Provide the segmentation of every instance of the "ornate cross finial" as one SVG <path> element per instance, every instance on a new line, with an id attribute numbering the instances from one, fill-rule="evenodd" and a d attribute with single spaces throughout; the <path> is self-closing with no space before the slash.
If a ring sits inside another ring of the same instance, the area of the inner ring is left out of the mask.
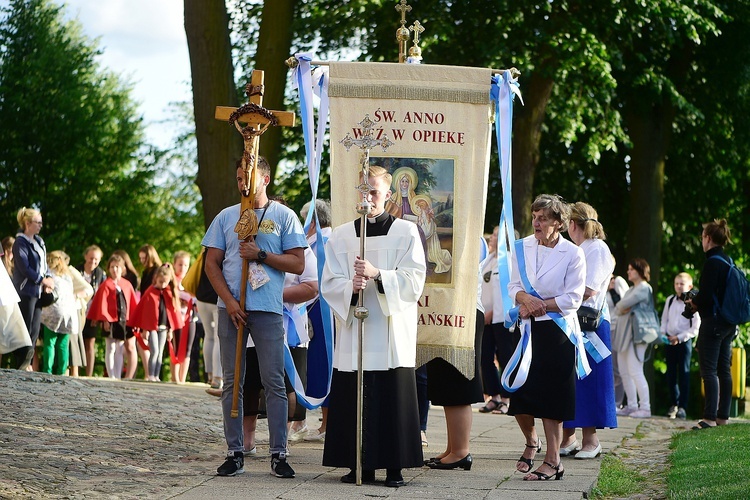
<path id="1" fill-rule="evenodd" d="M 362 127 L 360 139 L 353 139 L 349 133 L 339 142 L 345 146 L 347 152 L 354 145 L 358 146 L 363 150 L 369 150 L 379 145 L 385 152 L 393 143 L 385 135 L 377 139 L 372 136 L 374 123 L 367 114 L 363 120 L 358 124 Z"/>
<path id="2" fill-rule="evenodd" d="M 414 45 L 418 45 L 419 43 L 419 37 L 421 33 L 425 31 L 425 29 L 417 19 L 409 28 L 410 31 L 414 33 L 414 36 L 413 41 Z"/>
<path id="3" fill-rule="evenodd" d="M 370 187 L 367 181 L 368 176 L 369 158 L 370 151 L 373 147 L 380 146 L 384 152 L 394 143 L 384 135 L 378 138 L 373 137 L 373 129 L 374 123 L 367 114 L 363 120 L 359 122 L 361 135 L 359 139 L 353 139 L 348 132 L 340 142 L 348 152 L 352 146 L 358 146 L 362 151 L 360 157 L 360 165 L 363 182 L 357 186 L 357 190 L 362 194 L 362 200 L 357 206 L 357 210 L 361 215 L 369 213 L 371 206 L 367 199 Z"/>
<path id="4" fill-rule="evenodd" d="M 419 46 L 419 42 L 420 34 L 426 30 L 417 19 L 409 28 L 410 31 L 414 33 L 413 46 L 409 48 L 409 57 L 408 62 L 413 63 L 419 63 L 422 59 L 421 54 L 422 52 Z"/>
<path id="5" fill-rule="evenodd" d="M 395 6 L 396 11 L 401 12 L 401 25 L 405 27 L 406 21 L 406 13 L 411 11 L 412 7 L 407 4 L 407 0 L 400 0 L 399 4 Z"/>

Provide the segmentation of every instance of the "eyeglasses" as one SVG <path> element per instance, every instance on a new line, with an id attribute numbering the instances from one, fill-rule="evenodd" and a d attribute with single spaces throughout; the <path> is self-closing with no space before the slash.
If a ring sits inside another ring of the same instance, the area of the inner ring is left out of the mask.
<path id="1" fill-rule="evenodd" d="M 37 224 L 41 226 L 43 225 L 43 221 L 39 220 L 33 220 L 30 222 Z"/>

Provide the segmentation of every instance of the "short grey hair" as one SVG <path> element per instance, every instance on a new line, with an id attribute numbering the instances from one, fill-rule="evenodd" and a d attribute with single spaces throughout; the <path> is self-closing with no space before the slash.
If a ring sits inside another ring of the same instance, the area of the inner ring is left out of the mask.
<path id="1" fill-rule="evenodd" d="M 315 203 L 319 226 L 322 228 L 331 227 L 332 222 L 331 219 L 331 209 L 328 200 L 316 199 Z M 311 203 L 312 202 L 308 202 L 300 209 L 300 214 L 304 220 L 307 218 Z"/>
<path id="2" fill-rule="evenodd" d="M 551 216 L 557 220 L 561 225 L 560 231 L 566 231 L 569 224 L 571 211 L 570 210 L 570 206 L 564 201 L 562 197 L 558 195 L 540 194 L 536 198 L 532 204 L 531 209 L 532 213 L 537 211 L 544 210 L 547 216 Z"/>

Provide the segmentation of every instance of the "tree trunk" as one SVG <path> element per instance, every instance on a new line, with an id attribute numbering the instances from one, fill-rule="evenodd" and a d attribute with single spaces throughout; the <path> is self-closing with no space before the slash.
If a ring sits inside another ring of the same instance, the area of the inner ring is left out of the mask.
<path id="1" fill-rule="evenodd" d="M 224 208 L 238 202 L 239 194 L 235 187 L 235 161 L 241 157 L 242 141 L 235 128 L 226 123 L 214 119 L 215 106 L 238 106 L 238 99 L 234 80 L 229 31 L 229 20 L 224 1 L 184 0 L 185 29 L 190 57 L 198 159 L 198 170 L 197 183 L 202 195 L 205 227 L 207 227 L 216 215 Z"/>
<path id="2" fill-rule="evenodd" d="M 293 34 L 292 27 L 297 0 L 264 0 L 263 12 L 260 24 L 257 48 L 255 69 L 264 71 L 265 87 L 263 106 L 271 110 L 284 110 L 284 92 L 286 87 L 288 71 L 285 61 L 290 55 Z M 260 142 L 260 152 L 268 161 L 271 167 L 271 175 L 272 183 L 275 176 L 282 145 L 282 127 L 271 127 L 264 133 Z"/>
<path id="3" fill-rule="evenodd" d="M 673 106 L 666 97 L 655 103 L 645 102 L 643 94 L 633 96 L 625 105 L 624 119 L 632 145 L 630 167 L 630 206 L 628 227 L 627 248 L 628 260 L 638 257 L 646 259 L 651 269 L 650 283 L 656 288 L 659 280 L 664 213 L 664 173 L 665 159 L 669 144 L 675 111 Z"/>
<path id="4" fill-rule="evenodd" d="M 542 126 L 554 83 L 553 78 L 534 73 L 525 80 L 521 76 L 520 83 L 525 105 L 515 104 L 514 109 L 514 129 L 512 151 L 512 158 L 513 166 L 512 177 L 514 224 L 521 237 L 531 234 L 531 216 L 530 207 L 534 197 L 533 189 L 535 169 L 540 157 L 540 143 L 542 132 Z"/>

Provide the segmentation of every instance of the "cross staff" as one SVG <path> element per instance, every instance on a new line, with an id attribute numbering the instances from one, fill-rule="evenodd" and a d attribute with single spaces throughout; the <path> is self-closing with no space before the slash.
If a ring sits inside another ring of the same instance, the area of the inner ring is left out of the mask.
<path id="1" fill-rule="evenodd" d="M 401 25 L 396 32 L 396 37 L 399 44 L 399 63 L 403 63 L 406 62 L 406 54 L 407 52 L 406 47 L 410 36 L 408 27 L 406 29 L 406 13 L 411 11 L 412 7 L 407 4 L 407 0 L 400 0 L 399 4 L 395 6 L 396 11 L 401 14 Z"/>
<path id="2" fill-rule="evenodd" d="M 362 135 L 360 139 L 353 139 L 349 133 L 339 142 L 348 150 L 355 145 L 361 149 L 360 162 L 362 181 L 357 187 L 362 197 L 356 208 L 361 217 L 360 230 L 360 257 L 365 259 L 365 249 L 367 221 L 367 216 L 371 210 L 371 205 L 367 198 L 369 192 L 372 188 L 368 182 L 369 154 L 372 147 L 380 146 L 384 152 L 394 143 L 385 136 L 375 139 L 372 134 L 374 123 L 367 114 L 359 124 L 362 128 Z M 358 331 L 357 409 L 356 435 L 356 457 L 355 480 L 357 485 L 362 485 L 362 441 L 363 401 L 363 355 L 364 321 L 369 315 L 369 311 L 364 305 L 364 289 L 360 289 L 358 293 L 358 302 L 353 315 L 359 320 Z"/>
<path id="3" fill-rule="evenodd" d="M 215 119 L 227 121 L 234 125 L 243 138 L 243 154 L 241 162 L 244 176 L 244 188 L 241 193 L 240 217 L 235 229 L 241 241 L 246 241 L 258 234 L 258 221 L 254 209 L 256 185 L 257 181 L 256 174 L 260 136 L 271 126 L 293 126 L 295 122 L 294 112 L 271 111 L 262 107 L 264 84 L 264 71 L 253 70 L 251 82 L 244 88 L 250 102 L 238 108 L 217 106 L 215 110 Z M 237 340 L 231 418 L 238 418 L 239 370 L 244 351 L 242 330 L 237 331 Z M 249 260 L 243 259 L 239 302 L 241 310 L 245 310 Z"/>

